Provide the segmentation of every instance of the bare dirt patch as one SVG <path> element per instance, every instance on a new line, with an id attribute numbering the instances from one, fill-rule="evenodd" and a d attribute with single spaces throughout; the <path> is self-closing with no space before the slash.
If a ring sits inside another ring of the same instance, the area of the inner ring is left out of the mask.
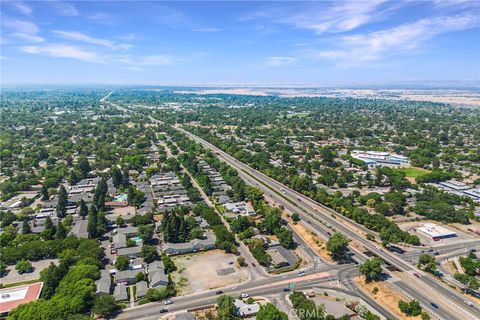
<path id="1" fill-rule="evenodd" d="M 188 294 L 222 287 L 246 281 L 249 277 L 246 269 L 239 267 L 236 263 L 236 256 L 231 254 L 227 254 L 220 250 L 213 250 L 207 252 L 178 256 L 172 258 L 177 267 L 177 271 L 172 274 L 173 280 L 176 284 L 180 295 L 184 295 Z"/>
<path id="2" fill-rule="evenodd" d="M 294 224 L 292 220 L 288 218 L 287 219 L 290 225 L 301 238 L 324 260 L 332 263 L 334 262 L 327 249 L 326 248 L 326 242 L 315 233 L 309 230 L 304 226 L 300 223 Z"/>
<path id="3" fill-rule="evenodd" d="M 421 319 L 421 316 L 411 317 L 407 316 L 400 311 L 398 304 L 400 300 L 409 301 L 409 299 L 404 297 L 402 294 L 397 291 L 386 282 L 382 281 L 374 282 L 367 283 L 364 277 L 360 277 L 354 280 L 362 290 L 369 295 L 380 304 L 385 307 L 390 311 L 395 314 L 398 319 L 407 319 L 405 320 Z M 378 289 L 377 293 L 373 294 L 374 288 Z"/>

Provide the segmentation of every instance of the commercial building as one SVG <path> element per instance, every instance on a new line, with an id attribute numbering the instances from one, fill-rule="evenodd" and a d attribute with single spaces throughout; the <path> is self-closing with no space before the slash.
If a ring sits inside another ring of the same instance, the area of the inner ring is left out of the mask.
<path id="1" fill-rule="evenodd" d="M 456 232 L 448 229 L 444 227 L 437 225 L 433 223 L 423 223 L 418 228 L 417 226 L 416 231 L 425 236 L 430 238 L 435 241 L 438 241 L 442 239 L 450 238 L 455 237 L 457 236 Z"/>
<path id="2" fill-rule="evenodd" d="M 15 308 L 19 305 L 27 303 L 34 301 L 38 299 L 41 292 L 43 285 L 43 281 L 38 283 L 28 285 L 9 288 L 4 289 L 0 289 L 0 315 L 6 315 L 10 311 Z"/>
<path id="3" fill-rule="evenodd" d="M 368 165 L 383 164 L 399 165 L 403 164 L 407 164 L 410 162 L 408 157 L 396 154 L 392 154 L 387 152 L 373 151 L 368 151 L 354 150 L 351 154 L 352 157 L 363 161 Z"/>

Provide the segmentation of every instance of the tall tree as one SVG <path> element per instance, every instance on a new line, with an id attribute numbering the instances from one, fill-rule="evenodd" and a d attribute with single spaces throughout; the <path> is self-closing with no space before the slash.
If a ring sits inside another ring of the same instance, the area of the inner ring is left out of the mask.
<path id="1" fill-rule="evenodd" d="M 105 205 L 105 201 L 108 190 L 108 186 L 106 182 L 105 178 L 102 178 L 99 183 L 95 189 L 95 191 L 93 201 L 96 206 L 100 210 L 104 209 Z"/>
<path id="2" fill-rule="evenodd" d="M 45 222 L 45 228 L 42 232 L 41 234 L 43 238 L 47 240 L 51 240 L 53 239 L 56 232 L 56 229 L 50 217 L 48 215 Z"/>
<path id="3" fill-rule="evenodd" d="M 79 214 L 82 218 L 83 220 L 88 214 L 88 208 L 84 200 L 82 198 L 80 201 L 79 210 Z"/>
<path id="4" fill-rule="evenodd" d="M 62 184 L 59 189 L 58 200 L 56 209 L 57 215 L 60 218 L 64 218 L 66 215 L 68 202 L 67 193 L 65 188 Z"/>
<path id="5" fill-rule="evenodd" d="M 43 184 L 40 191 L 42 198 L 43 201 L 47 201 L 49 198 L 49 194 L 47 186 L 44 184 Z"/>
<path id="6" fill-rule="evenodd" d="M 97 210 L 95 206 L 93 205 L 91 205 L 88 217 L 87 230 L 89 238 L 93 239 L 96 238 L 97 234 Z"/>
<path id="7" fill-rule="evenodd" d="M 77 165 L 77 166 L 81 174 L 82 178 L 86 178 L 88 177 L 88 173 L 91 171 L 91 167 L 89 162 L 86 156 L 82 155 L 78 158 Z"/>
<path id="8" fill-rule="evenodd" d="M 62 222 L 59 221 L 56 232 L 55 237 L 57 239 L 62 239 L 66 238 L 67 234 L 67 231 Z"/>
<path id="9" fill-rule="evenodd" d="M 119 188 L 121 184 L 122 186 L 123 181 L 123 177 L 120 169 L 115 165 L 116 166 L 113 166 L 111 174 L 112 178 L 113 185 L 117 188 Z"/>
<path id="10" fill-rule="evenodd" d="M 31 228 L 28 222 L 26 221 L 28 220 L 24 220 L 22 224 L 22 234 L 30 234 L 32 232 L 31 229 Z"/>

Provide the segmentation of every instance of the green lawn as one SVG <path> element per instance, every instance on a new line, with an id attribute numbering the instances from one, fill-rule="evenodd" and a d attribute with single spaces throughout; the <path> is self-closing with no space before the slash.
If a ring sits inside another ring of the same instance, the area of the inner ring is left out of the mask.
<path id="1" fill-rule="evenodd" d="M 406 175 L 406 177 L 412 178 L 416 178 L 421 175 L 431 172 L 431 171 L 422 168 L 414 167 L 411 167 L 407 168 L 399 168 L 395 170 L 397 170 L 405 173 Z"/>

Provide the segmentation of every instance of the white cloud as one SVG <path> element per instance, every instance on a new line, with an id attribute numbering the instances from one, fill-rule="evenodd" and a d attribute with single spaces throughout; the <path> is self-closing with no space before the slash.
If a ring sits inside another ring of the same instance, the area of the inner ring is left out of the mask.
<path id="1" fill-rule="evenodd" d="M 5 19 L 2 19 L 2 24 L 6 27 L 20 33 L 29 34 L 36 34 L 39 30 L 39 29 L 35 23 L 27 21 L 14 19 L 7 18 L 3 18 Z"/>
<path id="2" fill-rule="evenodd" d="M 445 17 L 437 17 L 421 19 L 415 22 L 401 25 L 393 28 L 362 34 L 340 37 L 340 47 L 338 50 L 314 51 L 313 55 L 318 58 L 339 60 L 341 62 L 348 65 L 359 65 L 365 62 L 379 60 L 387 56 L 399 54 L 411 53 L 419 50 L 426 41 L 440 34 L 468 29 L 479 25 L 479 19 L 473 15 L 468 14 Z"/>
<path id="3" fill-rule="evenodd" d="M 37 43 L 44 42 L 45 40 L 44 38 L 39 36 L 30 34 L 20 33 L 16 32 L 18 33 L 13 33 L 8 36 L 14 37 L 18 39 L 23 40 L 29 42 Z"/>
<path id="4" fill-rule="evenodd" d="M 33 9 L 32 11 L 32 7 L 29 6 L 22 2 L 18 1 L 13 1 L 15 2 L 10 2 L 15 8 L 17 10 L 22 14 L 24 15 L 31 16 Z"/>
<path id="5" fill-rule="evenodd" d="M 265 58 L 266 62 L 267 65 L 272 66 L 281 66 L 290 64 L 296 61 L 296 59 L 292 57 L 280 56 L 271 56 L 273 57 L 269 57 Z"/>
<path id="6" fill-rule="evenodd" d="M 48 44 L 50 45 L 38 46 L 25 46 L 18 48 L 23 52 L 31 54 L 42 54 L 53 57 L 66 58 L 70 58 L 78 60 L 91 62 L 98 63 L 105 63 L 100 58 L 97 53 L 85 50 L 81 48 L 63 44 Z"/>
<path id="7" fill-rule="evenodd" d="M 6 18 L 2 19 L 2 25 L 9 30 L 13 32 L 7 36 L 19 39 L 23 41 L 36 43 L 43 42 L 45 39 L 39 36 L 38 35 L 39 29 L 35 23 L 28 21 Z"/>
<path id="8" fill-rule="evenodd" d="M 92 37 L 83 33 L 74 31 L 53 30 L 52 32 L 66 39 L 71 40 L 83 42 L 96 45 L 101 46 L 107 47 L 111 49 L 124 49 L 126 50 L 132 47 L 130 44 L 118 44 L 113 41 L 107 39 L 99 38 Z"/>
<path id="9" fill-rule="evenodd" d="M 74 5 L 68 2 L 62 1 L 50 1 L 48 2 L 56 12 L 60 15 L 70 17 L 77 16 L 80 14 L 79 13 Z"/>
<path id="10" fill-rule="evenodd" d="M 361 26 L 384 18 L 387 13 L 405 4 L 394 4 L 390 3 L 388 7 L 383 5 L 387 0 L 380 0 L 362 1 L 350 0 L 348 1 L 339 1 L 333 4 L 325 2 L 317 3 L 303 3 L 294 9 L 290 6 L 280 7 L 257 12 L 241 19 L 246 20 L 262 18 L 266 18 L 276 23 L 291 25 L 298 28 L 311 30 L 318 34 L 327 33 L 345 32 L 353 30 Z"/>

